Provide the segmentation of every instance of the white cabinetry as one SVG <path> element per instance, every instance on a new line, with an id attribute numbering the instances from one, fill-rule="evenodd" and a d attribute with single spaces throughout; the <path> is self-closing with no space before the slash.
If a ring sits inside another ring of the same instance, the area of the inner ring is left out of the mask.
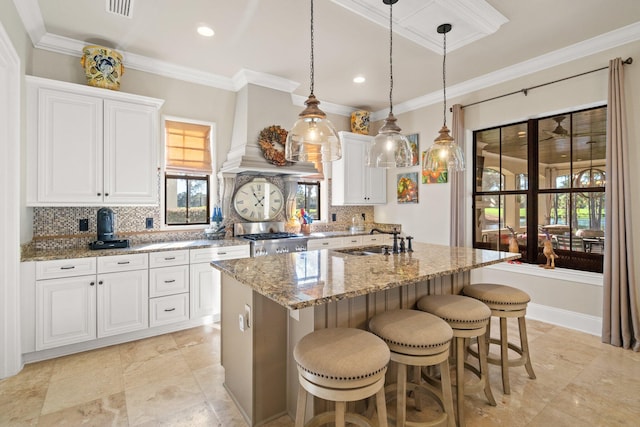
<path id="1" fill-rule="evenodd" d="M 386 204 L 386 168 L 371 168 L 366 165 L 366 156 L 372 142 L 373 137 L 345 132 L 339 132 L 342 143 L 342 158 L 332 163 L 332 205 L 367 205 Z"/>
<path id="2" fill-rule="evenodd" d="M 40 350 L 143 329 L 148 327 L 148 254 L 131 254 L 133 255 L 112 256 L 96 258 L 86 258 L 36 262 L 36 350 Z"/>
<path id="3" fill-rule="evenodd" d="M 150 253 L 150 298 L 149 302 L 150 322 L 151 327 L 184 321 L 189 319 L 189 249 L 173 251 Z"/>
<path id="4" fill-rule="evenodd" d="M 27 204 L 33 206 L 143 205 L 157 204 L 157 148 L 159 144 L 159 128 L 158 111 L 163 101 L 155 99 L 58 81 L 26 76 L 27 86 Z"/>
<path id="5" fill-rule="evenodd" d="M 214 321 L 220 320 L 220 284 L 221 276 L 219 271 L 210 265 L 211 261 L 240 258 L 246 258 L 250 256 L 250 250 L 248 245 L 242 245 L 240 246 L 231 246 L 197 249 L 190 250 L 190 280 L 191 318 L 207 316 L 212 316 Z"/>

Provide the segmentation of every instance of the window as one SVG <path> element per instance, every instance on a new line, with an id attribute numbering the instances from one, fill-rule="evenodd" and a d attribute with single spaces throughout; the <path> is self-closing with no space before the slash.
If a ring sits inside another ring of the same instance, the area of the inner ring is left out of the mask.
<path id="1" fill-rule="evenodd" d="M 174 120 L 165 120 L 165 180 L 164 197 L 165 222 L 166 226 L 208 224 L 210 216 L 210 195 L 212 166 L 211 141 L 212 126 L 208 125 Z"/>
<path id="2" fill-rule="evenodd" d="M 320 181 L 314 182 L 298 182 L 297 186 L 296 201 L 296 209 L 304 208 L 307 213 L 315 220 L 321 220 L 320 209 L 321 209 L 320 202 Z"/>
<path id="3" fill-rule="evenodd" d="M 507 251 L 512 238 L 516 239 L 524 262 L 542 264 L 547 261 L 542 252 L 542 243 L 547 237 L 551 240 L 555 251 L 560 257 L 555 264 L 560 267 L 599 272 L 603 271 L 604 227 L 606 217 L 604 205 L 606 157 L 606 106 L 527 121 L 474 132 L 474 175 L 473 206 L 474 216 L 473 235 L 474 247 Z"/>

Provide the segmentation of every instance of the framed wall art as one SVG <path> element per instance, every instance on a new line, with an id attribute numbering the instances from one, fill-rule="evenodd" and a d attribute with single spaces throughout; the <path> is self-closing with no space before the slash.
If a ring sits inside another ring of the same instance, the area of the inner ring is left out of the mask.
<path id="1" fill-rule="evenodd" d="M 399 204 L 414 203 L 418 203 L 418 175 L 417 171 L 412 173 L 408 173 L 398 174 L 397 179 L 397 201 Z"/>

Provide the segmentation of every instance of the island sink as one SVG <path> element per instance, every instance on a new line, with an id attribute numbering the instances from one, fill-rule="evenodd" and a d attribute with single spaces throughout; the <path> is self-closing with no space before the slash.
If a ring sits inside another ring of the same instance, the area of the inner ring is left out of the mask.
<path id="1" fill-rule="evenodd" d="M 345 253 L 343 254 L 362 256 L 381 254 L 385 254 L 384 248 L 388 249 L 385 253 L 390 254 L 391 248 L 383 246 L 373 246 L 369 247 L 361 247 L 342 249 L 337 249 L 336 252 Z"/>

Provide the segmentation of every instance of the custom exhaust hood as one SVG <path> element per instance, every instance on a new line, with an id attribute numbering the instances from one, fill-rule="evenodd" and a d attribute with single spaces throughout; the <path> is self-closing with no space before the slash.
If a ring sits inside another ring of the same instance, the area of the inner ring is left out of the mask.
<path id="1" fill-rule="evenodd" d="M 291 165 L 278 166 L 267 161 L 258 142 L 258 136 L 263 128 L 273 125 L 277 125 L 288 130 L 297 114 L 298 107 L 291 104 L 291 93 L 272 89 L 253 84 L 247 84 L 237 92 L 234 119 L 230 149 L 220 171 L 224 175 L 247 173 L 253 173 L 263 175 L 293 175 L 302 176 L 319 174 L 313 163 L 305 162 L 298 162 Z M 275 148 L 284 151 L 284 145 Z"/>

